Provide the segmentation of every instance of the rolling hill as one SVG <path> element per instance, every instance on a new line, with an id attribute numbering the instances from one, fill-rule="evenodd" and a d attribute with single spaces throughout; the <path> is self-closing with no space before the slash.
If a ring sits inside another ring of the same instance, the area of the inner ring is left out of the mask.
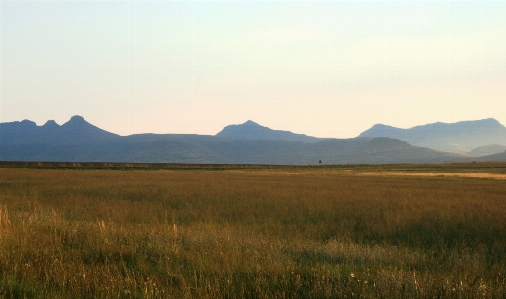
<path id="1" fill-rule="evenodd" d="M 489 144 L 491 145 L 482 146 L 474 149 L 467 153 L 469 155 L 477 157 L 483 157 L 481 156 L 491 155 L 499 153 L 506 151 L 506 146 L 497 144 Z"/>

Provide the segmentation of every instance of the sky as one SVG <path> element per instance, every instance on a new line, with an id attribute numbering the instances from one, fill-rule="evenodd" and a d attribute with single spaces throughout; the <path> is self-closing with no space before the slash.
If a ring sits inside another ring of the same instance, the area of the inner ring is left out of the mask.
<path id="1" fill-rule="evenodd" d="M 0 0 L 0 122 L 31 120 L 42 126 L 49 119 L 61 125 L 75 115 L 80 115 L 96 126 L 121 135 L 144 133 L 183 133 L 214 135 L 226 126 L 252 120 L 267 127 L 320 137 L 353 138 L 376 123 L 405 128 L 441 121 L 449 123 L 493 117 L 506 126 L 506 1 L 244 1 L 150 1 L 94 0 L 38 1 Z"/>

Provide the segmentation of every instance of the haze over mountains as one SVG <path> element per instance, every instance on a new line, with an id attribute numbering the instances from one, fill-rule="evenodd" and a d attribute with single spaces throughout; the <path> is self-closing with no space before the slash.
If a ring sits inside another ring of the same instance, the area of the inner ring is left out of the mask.
<path id="1" fill-rule="evenodd" d="M 405 140 L 395 139 L 389 136 L 379 136 L 395 133 L 402 129 L 378 125 L 363 133 L 360 137 L 348 139 L 323 139 L 287 131 L 273 130 L 251 121 L 238 125 L 229 125 L 214 136 L 187 134 L 141 134 L 126 136 L 120 136 L 103 130 L 89 123 L 80 116 L 75 116 L 61 126 L 50 120 L 44 126 L 38 126 L 33 122 L 27 120 L 20 122 L 0 123 L 0 161 L 51 161 L 82 162 L 125 162 L 180 163 L 281 164 L 317 164 L 321 160 L 324 164 L 437 163 L 448 161 L 461 161 L 479 159 L 466 154 L 440 151 L 425 147 L 414 146 Z M 483 142 L 488 142 L 494 136 L 503 136 L 497 122 L 486 120 L 486 122 L 496 127 L 495 135 L 489 134 L 487 138 L 482 138 Z M 482 153 L 498 150 L 499 145 L 476 149 Z M 417 140 L 431 140 L 426 133 L 425 137 Z M 487 130 L 491 127 L 482 125 L 482 129 Z M 479 130 L 469 129 L 477 135 Z M 398 137 L 407 138 L 409 133 Z M 503 159 L 501 154 L 494 159 Z M 362 137 L 367 134 L 378 136 Z M 466 140 L 461 135 L 458 140 Z M 426 132 L 431 131 L 417 129 Z"/>
<path id="2" fill-rule="evenodd" d="M 442 151 L 459 153 L 463 153 L 480 156 L 484 154 L 492 154 L 504 151 L 506 148 L 502 148 L 506 145 L 506 128 L 493 118 L 470 121 L 464 121 L 450 124 L 438 122 L 436 123 L 418 126 L 408 129 L 402 129 L 380 124 L 378 124 L 360 134 L 359 137 L 387 137 L 406 141 L 412 145 L 426 147 Z M 477 151 L 478 146 L 483 148 Z"/>

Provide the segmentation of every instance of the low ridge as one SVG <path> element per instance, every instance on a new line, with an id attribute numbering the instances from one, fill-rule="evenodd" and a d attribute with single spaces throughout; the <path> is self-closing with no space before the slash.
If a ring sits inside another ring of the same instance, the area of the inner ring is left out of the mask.
<path id="1" fill-rule="evenodd" d="M 468 154 L 477 157 L 483 157 L 481 156 L 491 155 L 495 154 L 502 153 L 506 150 L 506 146 L 497 144 L 492 144 L 484 146 L 483 146 L 476 148 L 466 154 Z"/>

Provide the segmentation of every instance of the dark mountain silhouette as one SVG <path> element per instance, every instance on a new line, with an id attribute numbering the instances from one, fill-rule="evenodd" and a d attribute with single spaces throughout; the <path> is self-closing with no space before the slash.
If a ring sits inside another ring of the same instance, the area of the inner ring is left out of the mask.
<path id="1" fill-rule="evenodd" d="M 60 128 L 60 133 L 65 140 L 73 142 L 80 142 L 92 140 L 96 141 L 109 139 L 119 137 L 119 135 L 114 134 L 101 129 L 87 122 L 83 117 L 79 116 L 73 116 L 67 123 L 63 124 Z"/>
<path id="2" fill-rule="evenodd" d="M 23 144 L 0 146 L 0 160 L 7 161 L 57 161 L 80 162 L 142 162 L 165 163 L 210 163 L 239 164 L 316 164 L 320 160 L 325 164 L 356 164 L 369 163 L 374 164 L 397 163 L 440 163 L 446 161 L 456 161 L 464 156 L 436 151 L 427 148 L 415 147 L 402 141 L 385 138 L 332 139 L 316 143 L 311 143 L 269 140 L 247 140 L 220 138 L 212 136 L 186 135 L 145 136 L 141 135 L 82 144 L 78 147 L 74 144 L 63 144 L 57 145 L 45 144 L 34 146 Z"/>
<path id="3" fill-rule="evenodd" d="M 506 144 L 506 128 L 495 119 L 489 118 L 489 119 L 470 121 L 465 121 L 449 124 L 439 122 L 415 127 L 408 129 L 402 129 L 380 124 L 378 124 L 360 134 L 359 137 L 387 137 L 406 141 L 413 145 L 418 146 L 427 147 L 442 151 L 460 153 L 467 153 L 475 148 L 496 143 L 501 144 Z"/>
<path id="4" fill-rule="evenodd" d="M 315 142 L 278 140 L 273 138 L 281 131 L 272 130 L 253 123 L 245 124 L 266 132 L 275 132 L 269 139 L 247 138 L 234 138 L 218 136 L 210 136 L 183 134 L 141 134 L 122 137 L 102 130 L 88 123 L 81 117 L 76 116 L 61 127 L 51 121 L 40 127 L 28 121 L 0 124 L 0 160 L 5 161 L 123 162 L 182 163 L 278 164 L 317 164 L 320 159 L 325 164 L 392 163 L 434 163 L 462 159 L 468 156 L 436 151 L 431 149 L 412 146 L 404 141 L 387 138 L 328 139 Z M 280 134 L 291 138 L 298 135 L 288 132 Z"/>
<path id="5" fill-rule="evenodd" d="M 34 140 L 40 138 L 38 133 L 39 127 L 33 122 L 28 120 L 24 120 L 20 122 L 19 121 L 7 123 L 0 123 L 0 144 L 10 144 L 21 143 Z"/>
<path id="6" fill-rule="evenodd" d="M 55 130 L 60 127 L 54 120 L 48 120 L 42 127 L 46 129 L 47 130 L 55 129 Z"/>
<path id="7" fill-rule="evenodd" d="M 467 153 L 467 154 L 472 156 L 479 157 L 489 155 L 491 155 L 504 152 L 506 150 L 506 146 L 497 144 L 489 144 L 491 145 L 482 146 L 474 149 Z"/>
<path id="8" fill-rule="evenodd" d="M 269 140 L 299 141 L 302 142 L 316 142 L 321 141 L 326 139 L 313 137 L 302 134 L 296 134 L 289 131 L 273 130 L 267 127 L 262 126 L 250 120 L 249 120 L 244 123 L 239 125 L 232 125 L 226 126 L 223 130 L 219 132 L 216 136 L 220 137 L 238 139 L 246 139 Z"/>
<path id="9" fill-rule="evenodd" d="M 37 126 L 35 122 L 27 120 L 20 122 L 0 123 L 0 145 L 21 144 L 48 144 L 93 142 L 101 140 L 105 140 L 118 137 L 120 136 L 101 129 L 85 121 L 83 117 L 79 116 L 73 116 L 68 122 L 60 126 L 53 120 L 48 121 L 42 126 Z"/>

